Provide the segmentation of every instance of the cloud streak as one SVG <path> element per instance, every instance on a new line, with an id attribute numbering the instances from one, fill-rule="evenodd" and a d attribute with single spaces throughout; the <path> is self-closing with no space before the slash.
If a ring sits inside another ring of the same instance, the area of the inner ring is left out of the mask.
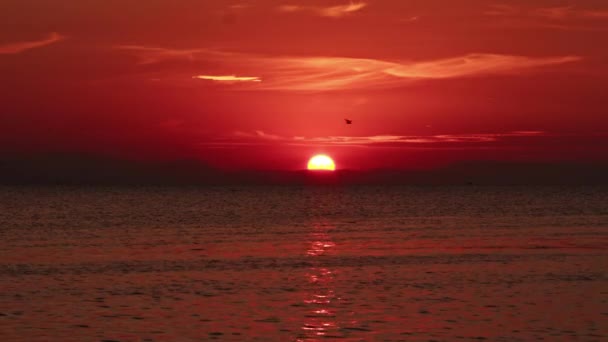
<path id="1" fill-rule="evenodd" d="M 586 11 L 581 11 L 581 15 L 587 18 L 600 19 L 608 19 L 608 10 L 584 10 Z"/>
<path id="2" fill-rule="evenodd" d="M 0 45 L 0 54 L 18 54 L 23 52 L 29 50 L 42 47 L 56 43 L 65 39 L 65 37 L 56 32 L 52 32 L 45 38 L 40 40 L 19 42 L 2 45 Z"/>
<path id="3" fill-rule="evenodd" d="M 514 27 L 545 28 L 550 29 L 573 30 L 606 30 L 605 20 L 608 19 L 608 11 L 597 9 L 583 9 L 572 5 L 564 6 L 541 7 L 521 6 L 502 4 L 493 4 L 488 6 L 484 13 L 485 15 L 498 18 Z"/>
<path id="4" fill-rule="evenodd" d="M 198 75 L 192 77 L 195 79 L 208 80 L 212 81 L 221 82 L 231 83 L 238 82 L 261 82 L 261 79 L 258 77 L 247 77 L 231 75 L 216 76 L 208 75 Z"/>
<path id="5" fill-rule="evenodd" d="M 417 61 L 393 61 L 365 58 L 308 56 L 266 56 L 238 53 L 233 53 L 202 49 L 192 49 L 184 50 L 135 46 L 121 46 L 116 48 L 135 54 L 143 65 L 158 64 L 167 61 L 180 61 L 189 63 L 188 69 L 196 69 L 186 78 L 208 80 L 227 83 L 253 83 L 246 89 L 292 91 L 326 91 L 388 87 L 395 87 L 421 80 L 458 78 L 497 74 L 514 74 L 535 69 L 580 61 L 581 56 L 562 56 L 534 57 L 479 53 L 440 59 Z M 254 76 L 233 76 L 235 75 L 256 75 Z"/>
<path id="6" fill-rule="evenodd" d="M 305 12 L 324 17 L 336 18 L 340 18 L 353 13 L 361 10 L 367 6 L 367 4 L 363 2 L 354 3 L 352 2 L 345 5 L 330 6 L 326 7 L 316 6 L 285 5 L 279 6 L 278 9 L 281 12 L 288 13 L 301 12 Z"/>
<path id="7" fill-rule="evenodd" d="M 362 147 L 429 147 L 463 145 L 475 145 L 493 143 L 520 138 L 535 138 L 549 136 L 545 131 L 515 131 L 500 133 L 458 134 L 416 135 L 394 135 L 386 134 L 367 136 L 329 136 L 315 137 L 293 136 L 289 137 L 270 134 L 260 130 L 252 132 L 235 132 L 232 136 L 217 139 L 204 144 L 216 146 L 240 146 L 274 144 L 279 143 L 284 145 L 309 146 L 339 146 Z"/>
<path id="8" fill-rule="evenodd" d="M 159 47 L 150 47 L 138 45 L 119 45 L 114 47 L 114 49 L 126 51 L 136 55 L 139 59 L 139 64 L 145 65 L 158 63 L 171 60 L 177 60 L 193 62 L 203 57 L 210 58 L 214 56 L 218 57 L 222 56 L 222 53 L 207 49 L 175 49 Z"/>
<path id="9" fill-rule="evenodd" d="M 420 80 L 470 77 L 491 74 L 502 74 L 517 73 L 526 70 L 578 61 L 582 58 L 575 56 L 565 56 L 536 58 L 520 56 L 489 54 L 469 54 L 469 55 L 429 61 L 409 61 L 397 62 L 375 59 L 368 59 L 337 57 L 289 57 L 237 58 L 234 62 L 234 66 L 244 65 L 249 69 L 258 71 L 266 81 L 258 88 L 269 90 L 313 91 L 324 91 L 388 87 L 394 87 Z"/>

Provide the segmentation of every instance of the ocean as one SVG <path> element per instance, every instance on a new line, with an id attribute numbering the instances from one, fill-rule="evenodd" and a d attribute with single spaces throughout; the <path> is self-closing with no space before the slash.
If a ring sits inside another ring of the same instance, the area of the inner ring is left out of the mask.
<path id="1" fill-rule="evenodd" d="M 534 341 L 608 341 L 608 187 L 564 187 L 464 186 L 452 187 L 326 186 L 164 187 L 0 187 L 0 341 L 318 341 L 328 339 L 351 341 Z"/>

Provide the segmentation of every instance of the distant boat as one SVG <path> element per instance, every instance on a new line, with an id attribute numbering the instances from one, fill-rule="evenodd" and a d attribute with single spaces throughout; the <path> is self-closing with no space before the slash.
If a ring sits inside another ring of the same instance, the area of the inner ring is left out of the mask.
<path id="1" fill-rule="evenodd" d="M 352 124 L 352 120 L 346 119 L 344 119 L 346 124 Z"/>

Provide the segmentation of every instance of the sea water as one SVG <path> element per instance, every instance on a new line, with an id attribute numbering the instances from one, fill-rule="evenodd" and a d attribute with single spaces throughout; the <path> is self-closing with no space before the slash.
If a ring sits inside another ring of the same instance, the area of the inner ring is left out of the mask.
<path id="1" fill-rule="evenodd" d="M 314 341 L 330 339 L 353 341 L 423 341 L 484 340 L 499 341 L 562 340 L 605 341 L 608 337 L 608 189 L 589 187 L 514 187 L 250 186 L 238 187 L 0 187 L 0 341 L 202 341 L 211 340 L 256 341 Z"/>

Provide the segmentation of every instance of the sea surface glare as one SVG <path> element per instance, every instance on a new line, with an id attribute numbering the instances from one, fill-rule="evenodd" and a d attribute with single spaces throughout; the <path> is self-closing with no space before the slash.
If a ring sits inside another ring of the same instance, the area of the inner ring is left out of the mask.
<path id="1" fill-rule="evenodd" d="M 536 341 L 608 341 L 608 188 L 587 187 L 430 187 L 252 186 L 248 187 L 150 187 L 130 188 L 96 187 L 0 187 L 0 341 L 285 341 L 315 341 L 331 339 L 350 341 Z"/>

